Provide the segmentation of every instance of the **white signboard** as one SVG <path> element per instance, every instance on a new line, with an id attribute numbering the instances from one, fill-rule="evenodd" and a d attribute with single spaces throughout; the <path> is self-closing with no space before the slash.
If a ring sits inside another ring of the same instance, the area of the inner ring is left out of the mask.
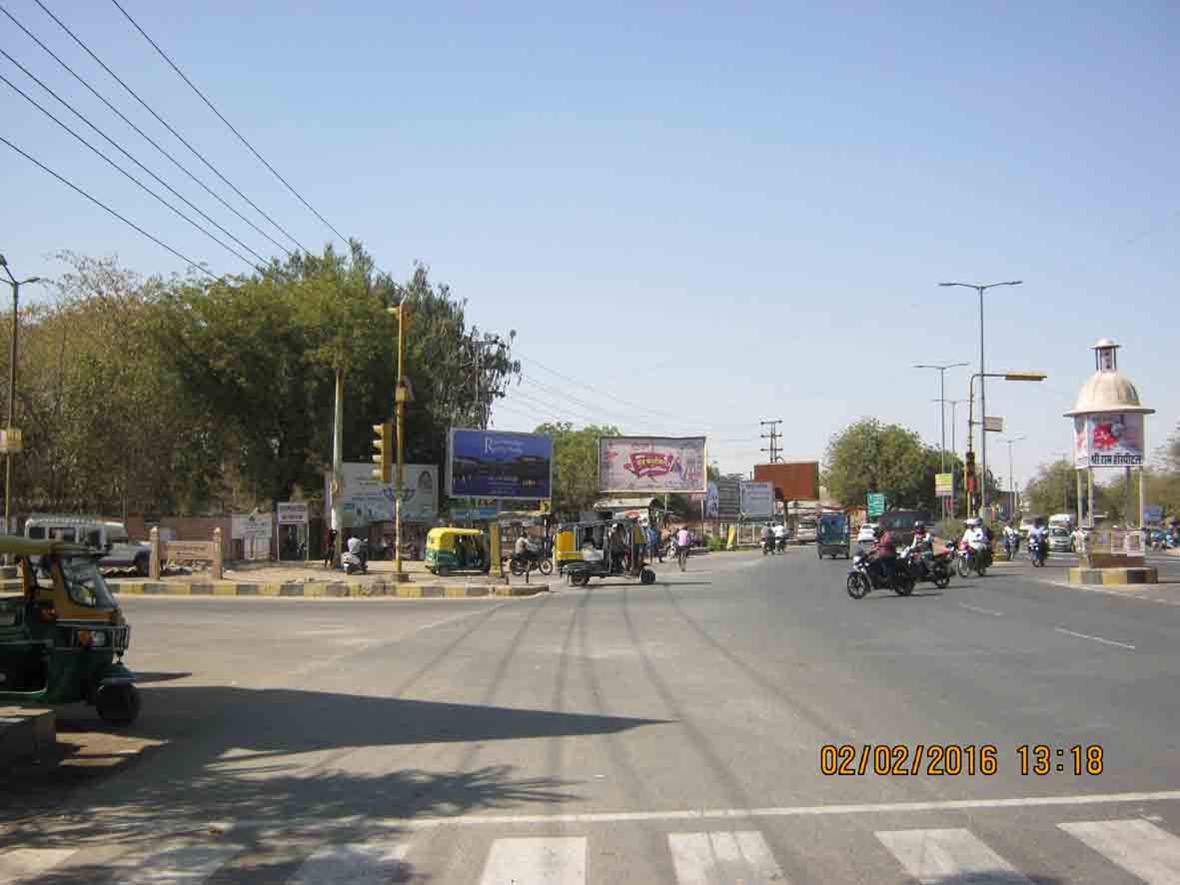
<path id="1" fill-rule="evenodd" d="M 988 416 L 984 418 L 984 428 L 985 432 L 994 432 L 1003 433 L 1003 417 Z"/>
<path id="2" fill-rule="evenodd" d="M 706 439 L 702 437 L 679 438 L 659 437 L 600 437 L 599 442 L 599 491 L 608 494 L 705 493 L 707 489 L 705 450 Z"/>
<path id="3" fill-rule="evenodd" d="M 1103 413 L 1074 417 L 1074 458 L 1076 467 L 1083 468 L 1139 467 L 1143 465 L 1144 415 L 1136 413 Z"/>
<path id="4" fill-rule="evenodd" d="M 279 525 L 308 525 L 308 506 L 306 502 L 281 502 L 276 505 L 277 521 Z"/>
<path id="5" fill-rule="evenodd" d="M 396 496 L 393 483 L 383 483 L 372 477 L 373 464 L 345 462 L 342 466 L 340 491 L 338 496 L 341 506 L 344 526 L 355 526 L 394 521 Z M 406 522 L 433 522 L 438 516 L 438 470 L 435 465 L 405 464 L 403 470 L 402 520 Z M 325 498 L 327 513 L 331 511 L 331 473 L 325 475 Z"/>
<path id="6" fill-rule="evenodd" d="M 1131 531 L 1126 533 L 1124 540 L 1124 551 L 1126 556 L 1131 557 L 1140 557 L 1144 555 L 1143 542 L 1143 532 Z"/>
<path id="7" fill-rule="evenodd" d="M 273 518 L 270 512 L 231 516 L 231 535 L 234 540 L 243 540 L 243 553 L 246 560 L 268 559 L 270 555 L 271 542 L 273 535 Z"/>
<path id="8" fill-rule="evenodd" d="M 770 519 L 774 513 L 774 485 L 770 482 L 741 482 L 741 512 L 744 519 Z"/>

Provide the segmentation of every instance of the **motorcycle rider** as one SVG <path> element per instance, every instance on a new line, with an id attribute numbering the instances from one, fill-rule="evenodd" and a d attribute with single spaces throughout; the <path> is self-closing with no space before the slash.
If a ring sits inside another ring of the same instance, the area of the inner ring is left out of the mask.
<path id="1" fill-rule="evenodd" d="M 1043 558 L 1047 552 L 1048 535 L 1047 528 L 1041 520 L 1037 520 L 1033 526 L 1029 529 L 1028 541 L 1030 557 L 1035 557 L 1039 556 Z"/>
<path id="2" fill-rule="evenodd" d="M 974 559 L 982 557 L 988 545 L 986 534 L 979 519 L 971 519 L 966 522 L 967 527 L 960 542 L 969 549 Z"/>
<path id="3" fill-rule="evenodd" d="M 891 583 L 896 570 L 897 558 L 896 546 L 891 530 L 877 526 L 874 530 L 875 545 L 869 554 L 870 562 L 870 569 L 874 570 L 880 581 L 887 585 Z"/>
<path id="4" fill-rule="evenodd" d="M 772 538 L 773 534 L 770 523 L 766 523 L 762 528 L 761 533 L 761 540 L 764 549 L 768 549 L 773 552 Z"/>
<path id="5" fill-rule="evenodd" d="M 1017 550 L 1016 545 L 1019 534 L 1010 523 L 1003 528 L 1003 542 L 1006 553 L 1010 560 L 1015 556 Z"/>
<path id="6" fill-rule="evenodd" d="M 775 542 L 776 549 L 781 551 L 785 549 L 786 539 L 786 526 L 782 523 L 776 523 L 773 528 L 773 535 Z"/>

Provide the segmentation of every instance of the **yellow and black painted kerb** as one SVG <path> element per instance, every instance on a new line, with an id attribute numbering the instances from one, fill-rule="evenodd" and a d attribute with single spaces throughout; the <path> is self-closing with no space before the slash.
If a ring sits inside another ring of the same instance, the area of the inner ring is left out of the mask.
<path id="1" fill-rule="evenodd" d="M 270 583 L 204 582 L 113 581 L 107 584 L 116 594 L 139 595 L 264 597 L 353 598 L 393 597 L 400 598 L 467 598 L 497 596 L 529 596 L 550 590 L 547 584 L 507 585 L 474 584 L 464 585 L 418 584 L 376 582 L 366 584 L 345 582 Z"/>
<path id="2" fill-rule="evenodd" d="M 1128 567 L 1124 568 L 1068 568 L 1068 580 L 1069 584 L 1114 586 L 1152 584 L 1158 583 L 1158 570 L 1153 567 Z"/>

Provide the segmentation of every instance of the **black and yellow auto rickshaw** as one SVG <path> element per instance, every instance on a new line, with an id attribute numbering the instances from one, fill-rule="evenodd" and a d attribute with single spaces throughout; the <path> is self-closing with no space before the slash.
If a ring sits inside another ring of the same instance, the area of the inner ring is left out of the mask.
<path id="1" fill-rule="evenodd" d="M 637 578 L 644 584 L 655 583 L 655 573 L 646 563 L 647 544 L 642 525 L 637 520 L 628 518 L 610 519 L 559 524 L 555 539 L 554 554 L 559 575 L 568 575 L 571 583 L 584 587 L 592 577 L 620 577 Z"/>
<path id="2" fill-rule="evenodd" d="M 54 540 L 33 540 L 0 534 L 0 554 L 16 557 L 19 578 L 7 582 L 9 590 L 0 589 L 0 702 L 56 705 L 84 701 L 95 706 L 101 718 L 112 725 L 127 725 L 139 714 L 140 702 L 133 674 L 121 661 L 129 643 L 130 628 L 98 569 L 98 554 L 89 548 Z"/>
<path id="3" fill-rule="evenodd" d="M 430 530 L 427 534 L 424 559 L 427 570 L 432 573 L 444 576 L 454 572 L 470 571 L 485 574 L 490 572 L 492 561 L 487 533 L 477 529 L 438 527 Z"/>

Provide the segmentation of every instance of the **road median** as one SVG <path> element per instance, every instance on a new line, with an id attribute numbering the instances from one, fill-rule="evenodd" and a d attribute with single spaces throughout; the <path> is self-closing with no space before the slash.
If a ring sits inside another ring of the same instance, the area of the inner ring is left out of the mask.
<path id="1" fill-rule="evenodd" d="M 182 581 L 118 580 L 107 583 L 117 595 L 183 596 L 288 598 L 393 598 L 408 599 L 433 598 L 522 597 L 550 591 L 549 584 L 435 583 L 403 583 L 388 581 L 355 582 L 345 581 L 315 582 L 245 582 L 223 581 L 196 582 Z"/>

